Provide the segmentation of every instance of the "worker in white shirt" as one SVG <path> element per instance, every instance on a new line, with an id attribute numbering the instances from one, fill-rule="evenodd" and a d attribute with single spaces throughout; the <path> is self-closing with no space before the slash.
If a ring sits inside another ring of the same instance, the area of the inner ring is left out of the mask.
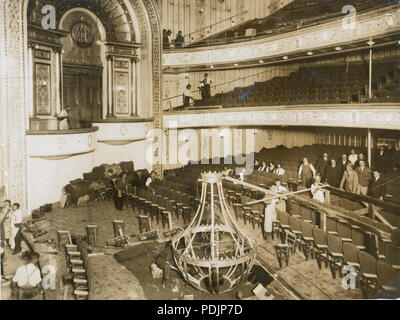
<path id="1" fill-rule="evenodd" d="M 67 130 L 71 129 L 71 127 L 68 113 L 71 109 L 70 107 L 66 107 L 58 113 L 57 118 L 60 122 L 59 129 L 62 130 Z"/>
<path id="2" fill-rule="evenodd" d="M 186 89 L 183 95 L 183 99 L 184 107 L 189 107 L 193 106 L 194 103 L 193 94 L 191 91 L 191 86 L 189 83 L 186 87 Z"/>
<path id="3" fill-rule="evenodd" d="M 239 174 L 239 179 L 242 181 L 244 181 L 244 178 L 246 173 L 246 169 L 242 169 Z"/>
<path id="4" fill-rule="evenodd" d="M 1 275 L 1 279 L 4 279 L 4 268 L 3 264 L 4 260 L 4 252 L 3 245 L 1 242 L 0 249 L 0 261 Z"/>
<path id="5" fill-rule="evenodd" d="M 354 151 L 356 150 L 352 149 L 350 155 L 349 154 L 348 159 L 353 165 L 354 166 L 358 159 L 358 154 Z"/>
<path id="6" fill-rule="evenodd" d="M 19 267 L 16 272 L 12 281 L 11 285 L 13 296 L 19 300 L 26 298 L 32 298 L 36 295 L 42 291 L 41 281 L 42 282 L 41 272 L 39 268 L 39 254 L 32 252 L 27 252 L 26 257 L 28 259 L 28 263 Z"/>
<path id="7" fill-rule="evenodd" d="M 271 234 L 272 232 L 272 225 L 274 220 L 276 220 L 276 205 L 279 201 L 281 199 L 277 197 L 265 203 L 267 204 L 265 209 L 264 222 L 264 229 L 263 236 L 266 241 Z M 288 190 L 281 184 L 281 180 L 276 180 L 275 184 L 276 185 L 271 187 L 271 190 L 276 193 L 281 194 L 288 192 Z"/>
<path id="8" fill-rule="evenodd" d="M 14 202 L 13 206 L 13 210 L 11 214 L 11 227 L 10 242 L 10 246 L 13 251 L 14 249 L 13 255 L 15 255 L 21 252 L 22 251 L 21 244 L 22 239 L 21 232 L 21 227 L 23 219 L 22 212 L 20 209 L 20 204 Z"/>
<path id="9" fill-rule="evenodd" d="M 311 163 L 309 163 L 308 158 L 303 158 L 303 162 L 299 169 L 298 174 L 300 180 L 301 178 L 303 186 L 307 187 L 305 188 L 310 188 L 312 184 L 313 178 L 314 178 L 316 174 L 316 170 L 315 169 Z"/>
<path id="10" fill-rule="evenodd" d="M 231 176 L 232 172 L 232 169 L 228 169 L 227 165 L 226 167 L 225 165 L 224 168 L 222 172 L 222 176 L 224 177 L 228 177 Z"/>
<path id="11" fill-rule="evenodd" d="M 147 188 L 149 188 L 154 194 L 155 192 L 155 190 L 151 187 L 153 186 L 151 186 L 154 181 L 154 180 L 156 176 L 156 174 L 153 170 L 150 174 L 149 178 L 147 179 L 145 184 Z"/>

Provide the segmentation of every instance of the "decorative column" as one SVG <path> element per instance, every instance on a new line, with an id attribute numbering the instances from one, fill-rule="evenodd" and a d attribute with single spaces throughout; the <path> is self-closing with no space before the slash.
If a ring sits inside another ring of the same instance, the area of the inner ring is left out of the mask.
<path id="1" fill-rule="evenodd" d="M 107 85 L 108 91 L 107 89 L 108 94 L 107 97 L 108 101 L 107 116 L 109 118 L 114 116 L 113 107 L 113 65 L 112 67 L 113 62 L 113 58 L 110 54 L 106 57 L 107 63 L 107 81 L 108 87 Z"/>
<path id="2" fill-rule="evenodd" d="M 133 116 L 137 115 L 137 76 L 138 78 L 137 71 L 137 66 L 138 58 L 135 57 L 130 59 L 131 63 L 131 90 L 132 96 L 131 101 L 131 116 Z"/>
<path id="3" fill-rule="evenodd" d="M 62 74 L 61 67 L 61 55 L 62 49 L 60 48 L 52 48 L 55 53 L 56 60 L 55 64 L 56 70 L 56 83 L 55 87 L 56 91 L 56 116 L 61 110 L 61 83 L 61 72 Z"/>
<path id="4" fill-rule="evenodd" d="M 0 45 L 1 55 L 0 59 L 1 63 L 0 74 L 1 117 L 0 122 L 4 155 L 5 160 L 3 164 L 8 174 L 5 184 L 10 199 L 21 204 L 21 209 L 24 215 L 29 213 L 27 205 L 28 201 L 27 182 L 26 138 L 25 133 L 27 129 L 27 122 L 29 111 L 33 102 L 28 92 L 29 82 L 28 51 L 27 40 L 25 37 L 24 29 L 26 26 L 27 13 L 23 11 L 26 1 L 0 0 Z"/>
<path id="5" fill-rule="evenodd" d="M 34 42 L 28 41 L 28 89 L 27 87 L 28 93 L 28 99 L 33 102 L 33 100 L 34 94 L 33 96 L 34 88 L 34 63 L 33 58 L 36 45 Z M 35 110 L 34 103 L 31 103 L 29 107 L 29 116 L 28 123 L 27 127 L 30 127 L 30 119 L 35 117 Z"/>

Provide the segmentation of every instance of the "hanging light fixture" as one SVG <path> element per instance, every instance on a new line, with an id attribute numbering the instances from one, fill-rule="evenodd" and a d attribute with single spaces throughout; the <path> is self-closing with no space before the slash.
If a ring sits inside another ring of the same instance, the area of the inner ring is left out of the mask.
<path id="1" fill-rule="evenodd" d="M 172 244 L 175 262 L 186 281 L 198 290 L 219 294 L 233 290 L 242 280 L 246 278 L 254 263 L 256 255 L 256 247 L 253 241 L 243 233 L 230 213 L 224 195 L 222 184 L 222 173 L 202 173 L 202 191 L 199 206 L 195 216 L 187 229 L 173 239 Z"/>

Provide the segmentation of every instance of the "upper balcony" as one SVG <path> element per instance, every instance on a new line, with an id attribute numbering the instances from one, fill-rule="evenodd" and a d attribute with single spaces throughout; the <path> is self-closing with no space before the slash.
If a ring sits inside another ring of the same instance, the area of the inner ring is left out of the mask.
<path id="1" fill-rule="evenodd" d="M 263 64 L 273 64 L 281 62 L 293 61 L 310 57 L 324 56 L 340 52 L 352 51 L 358 49 L 373 47 L 374 48 L 392 43 L 397 43 L 400 27 L 400 5 L 396 3 L 382 8 L 354 15 L 354 21 L 349 15 L 313 26 L 279 34 L 266 36 L 245 42 L 218 45 L 213 47 L 187 48 L 164 51 L 163 58 L 164 72 L 176 73 L 214 68 L 233 68 L 250 66 Z M 373 46 L 368 43 L 372 38 L 375 42 Z"/>

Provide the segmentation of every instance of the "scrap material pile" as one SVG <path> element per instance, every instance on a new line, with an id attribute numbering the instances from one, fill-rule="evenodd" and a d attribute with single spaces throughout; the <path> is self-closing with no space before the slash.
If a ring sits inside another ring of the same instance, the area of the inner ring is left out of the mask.
<path id="1" fill-rule="evenodd" d="M 37 220 L 29 220 L 24 223 L 22 230 L 23 236 L 29 247 L 31 247 L 35 252 L 42 253 L 57 253 L 56 245 L 57 247 L 56 239 L 53 238 L 49 232 L 50 230 L 50 223 L 47 219 L 43 219 Z"/>

